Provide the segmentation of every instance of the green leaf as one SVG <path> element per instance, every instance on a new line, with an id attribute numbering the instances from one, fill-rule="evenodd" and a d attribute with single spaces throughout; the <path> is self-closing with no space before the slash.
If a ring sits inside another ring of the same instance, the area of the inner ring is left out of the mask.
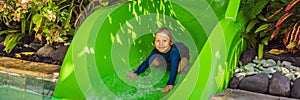
<path id="1" fill-rule="evenodd" d="M 292 42 L 288 44 L 286 48 L 288 49 L 292 48 L 296 46 L 296 42 Z"/>
<path id="2" fill-rule="evenodd" d="M 21 22 L 21 33 L 25 34 L 25 29 L 26 31 L 25 27 L 26 29 L 26 22 L 27 24 L 26 19 L 22 19 Z"/>
<path id="3" fill-rule="evenodd" d="M 68 30 L 67 34 L 72 35 L 74 35 L 75 31 L 73 28 L 69 28 L 69 32 Z"/>
<path id="4" fill-rule="evenodd" d="M 259 35 L 260 38 L 267 36 L 269 33 L 264 32 L 260 32 Z"/>
<path id="5" fill-rule="evenodd" d="M 259 44 L 258 49 L 258 59 L 262 59 L 263 57 L 263 52 L 264 44 Z"/>
<path id="6" fill-rule="evenodd" d="M 42 29 L 43 33 L 48 33 L 49 34 L 50 33 L 48 28 L 44 28 Z"/>
<path id="7" fill-rule="evenodd" d="M 39 14 L 37 14 L 33 16 L 33 20 L 32 18 L 34 24 L 39 24 L 43 21 L 42 20 L 43 15 Z"/>
<path id="8" fill-rule="evenodd" d="M 33 21 L 30 21 L 29 30 L 27 31 L 30 33 L 28 33 L 30 37 L 32 34 L 32 29 Z"/>
<path id="9" fill-rule="evenodd" d="M 14 33 L 18 31 L 19 30 L 3 30 L 5 31 L 0 31 L 0 35 L 10 33 Z"/>
<path id="10" fill-rule="evenodd" d="M 264 38 L 262 41 L 262 42 L 264 45 L 268 45 L 268 44 L 270 37 L 271 36 Z"/>
<path id="11" fill-rule="evenodd" d="M 33 30 L 37 32 L 39 29 L 41 25 L 42 19 L 43 21 L 43 15 L 39 14 L 38 14 L 34 15 L 34 17 L 32 19 L 33 23 L 37 25 L 36 26 Z"/>
<path id="12" fill-rule="evenodd" d="M 264 30 L 270 26 L 270 24 L 265 24 L 261 25 L 259 28 L 258 27 L 254 33 L 260 32 L 260 31 Z"/>
<path id="13" fill-rule="evenodd" d="M 277 54 L 275 55 L 281 54 L 285 52 L 284 50 L 275 49 L 271 49 L 268 53 L 273 54 Z"/>
<path id="14" fill-rule="evenodd" d="M 256 24 L 260 21 L 256 20 L 253 20 L 251 21 L 250 21 L 246 29 L 246 31 L 247 33 L 251 31 L 251 30 L 255 25 Z"/>
<path id="15" fill-rule="evenodd" d="M 257 18 L 264 21 L 267 19 L 262 15 L 258 15 Z"/>
<path id="16" fill-rule="evenodd" d="M 4 41 L 5 47 L 5 49 L 4 50 L 8 53 L 10 53 L 16 45 L 21 43 L 20 40 L 26 35 L 22 34 L 10 34 L 8 35 L 7 35 Z"/>

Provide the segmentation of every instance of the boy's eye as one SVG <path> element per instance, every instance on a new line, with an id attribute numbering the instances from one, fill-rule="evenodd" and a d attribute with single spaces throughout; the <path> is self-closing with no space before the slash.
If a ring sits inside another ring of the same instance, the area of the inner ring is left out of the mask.
<path id="1" fill-rule="evenodd" d="M 167 42 L 167 40 L 163 40 L 163 42 Z"/>

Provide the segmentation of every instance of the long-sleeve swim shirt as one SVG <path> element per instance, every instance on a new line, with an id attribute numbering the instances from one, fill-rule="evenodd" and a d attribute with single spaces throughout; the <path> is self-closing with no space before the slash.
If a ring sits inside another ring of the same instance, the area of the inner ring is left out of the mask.
<path id="1" fill-rule="evenodd" d="M 147 58 L 138 68 L 134 73 L 136 73 L 138 75 L 144 72 L 149 66 L 153 60 L 154 55 L 156 55 L 157 54 L 162 56 L 165 60 L 171 64 L 170 67 L 171 67 L 170 70 L 170 75 L 169 79 L 167 83 L 167 85 L 174 85 L 174 83 L 176 79 L 178 68 L 179 63 L 180 59 L 180 56 L 178 48 L 174 45 L 173 44 L 171 48 L 168 52 L 164 53 L 159 52 L 156 48 L 153 49 L 151 53 Z"/>

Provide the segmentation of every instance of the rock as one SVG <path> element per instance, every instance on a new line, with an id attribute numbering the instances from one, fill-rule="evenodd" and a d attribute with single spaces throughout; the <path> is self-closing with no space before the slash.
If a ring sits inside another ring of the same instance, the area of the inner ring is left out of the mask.
<path id="1" fill-rule="evenodd" d="M 300 70 L 296 71 L 295 70 L 294 75 L 296 75 L 298 77 L 300 77 Z"/>
<path id="2" fill-rule="evenodd" d="M 283 61 L 282 64 L 282 66 L 291 66 L 291 62 L 285 61 Z"/>
<path id="3" fill-rule="evenodd" d="M 266 61 L 267 60 L 261 59 L 262 60 L 256 59 L 252 61 L 255 63 L 260 64 L 264 64 Z"/>
<path id="4" fill-rule="evenodd" d="M 234 72 L 236 73 L 241 72 L 244 70 L 240 68 L 236 68 Z"/>
<path id="5" fill-rule="evenodd" d="M 49 56 L 52 57 L 52 59 L 62 62 L 68 49 L 68 46 L 60 46 L 56 49 L 58 50 L 56 50 Z"/>
<path id="6" fill-rule="evenodd" d="M 287 68 L 283 67 L 281 67 L 280 70 L 283 74 L 290 73 L 290 72 Z"/>
<path id="7" fill-rule="evenodd" d="M 300 70 L 300 68 L 292 65 L 290 66 L 285 67 L 291 70 L 296 71 Z"/>
<path id="8" fill-rule="evenodd" d="M 290 97 L 290 80 L 285 76 L 283 76 L 281 72 L 275 72 L 272 77 L 270 81 L 269 89 L 269 93 L 273 95 L 284 96 L 288 97 L 289 95 Z"/>
<path id="9" fill-rule="evenodd" d="M 33 42 L 29 44 L 29 47 L 35 50 L 39 50 L 42 46 L 43 48 L 43 44 Z"/>
<path id="10" fill-rule="evenodd" d="M 291 80 L 295 80 L 295 75 L 292 73 L 288 73 L 283 76 L 286 76 L 291 82 Z"/>
<path id="11" fill-rule="evenodd" d="M 236 73 L 235 76 L 236 77 L 240 78 L 244 78 L 246 76 L 246 72 L 238 72 L 240 73 Z"/>
<path id="12" fill-rule="evenodd" d="M 291 90 L 291 97 L 300 99 L 300 78 L 297 78 L 294 82 L 292 87 Z"/>
<path id="13" fill-rule="evenodd" d="M 253 63 L 248 63 L 245 67 L 244 65 L 244 69 L 247 71 L 254 71 L 254 67 L 257 65 Z"/>
<path id="14" fill-rule="evenodd" d="M 277 65 L 275 66 L 270 67 L 268 68 L 273 68 L 275 70 L 280 70 L 281 67 Z"/>
<path id="15" fill-rule="evenodd" d="M 53 53 L 55 51 L 51 46 L 47 45 L 45 45 L 45 46 L 41 48 L 37 51 L 37 55 L 45 57 L 50 57 L 51 53 Z"/>
<path id="16" fill-rule="evenodd" d="M 264 73 L 260 73 L 252 76 L 248 76 L 242 79 L 239 85 L 239 88 L 245 90 L 251 91 L 253 92 L 266 93 L 268 89 L 269 81 L 268 74 Z"/>
<path id="17" fill-rule="evenodd" d="M 238 88 L 239 84 L 239 78 L 235 76 L 234 75 L 231 79 L 229 86 L 229 88 L 236 89 Z"/>
<path id="18" fill-rule="evenodd" d="M 281 66 L 282 65 L 280 60 L 277 60 L 277 61 L 276 65 L 279 66 Z"/>
<path id="19" fill-rule="evenodd" d="M 263 62 L 263 66 L 266 67 L 272 66 L 276 65 L 276 62 L 274 60 L 270 59 L 268 59 L 264 64 Z"/>
<path id="20" fill-rule="evenodd" d="M 257 55 L 256 50 L 253 48 L 249 48 L 251 49 L 246 49 L 241 55 L 240 59 L 241 63 L 243 66 L 253 61 Z"/>
<path id="21" fill-rule="evenodd" d="M 268 74 L 276 72 L 277 71 L 273 69 L 275 68 L 270 67 L 262 71 L 262 73 L 267 73 Z"/>
<path id="22" fill-rule="evenodd" d="M 258 72 L 252 71 L 248 71 L 250 72 L 246 72 L 246 76 L 255 75 L 253 74 L 258 74 Z"/>
<path id="23" fill-rule="evenodd" d="M 263 66 L 259 66 L 258 69 L 261 71 L 266 70 Z"/>

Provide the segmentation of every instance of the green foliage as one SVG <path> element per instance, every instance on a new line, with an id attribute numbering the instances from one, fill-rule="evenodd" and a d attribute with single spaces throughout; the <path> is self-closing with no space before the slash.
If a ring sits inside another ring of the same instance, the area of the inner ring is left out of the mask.
<path id="1" fill-rule="evenodd" d="M 257 18 L 256 17 L 256 15 L 260 14 L 263 9 L 271 0 L 243 0 L 245 1 L 241 3 L 241 9 L 246 13 L 245 16 L 251 19 Z"/>
<path id="2" fill-rule="evenodd" d="M 262 57 L 263 48 L 264 46 L 262 45 L 268 45 L 268 43 L 276 38 L 275 42 L 279 45 L 275 47 L 282 47 L 282 45 L 286 47 L 287 51 L 293 52 L 298 51 L 296 48 L 300 49 L 300 39 L 299 35 L 300 31 L 296 31 L 298 26 L 299 29 L 300 27 L 300 10 L 296 9 L 300 7 L 300 4 L 298 0 L 269 0 L 265 1 L 251 0 L 245 0 L 242 4 L 241 9 L 242 7 L 243 12 L 246 12 L 245 16 L 249 17 L 251 19 L 248 24 L 245 30 L 241 35 L 247 42 L 249 48 L 254 48 L 258 49 L 259 57 Z M 275 48 L 278 49 L 283 49 L 281 48 Z"/>
<path id="3" fill-rule="evenodd" d="M 262 59 L 263 57 L 263 52 L 264 44 L 259 44 L 258 49 L 258 59 Z"/>
<path id="4" fill-rule="evenodd" d="M 260 26 L 256 29 L 254 33 L 257 33 L 262 31 L 263 30 L 264 30 L 270 26 L 270 24 L 266 23 L 268 24 L 264 24 Z"/>
<path id="5" fill-rule="evenodd" d="M 33 10 L 30 10 L 31 14 L 33 14 L 32 21 L 35 26 L 33 29 L 36 33 L 36 34 L 40 34 L 39 36 L 45 37 L 47 41 L 47 44 L 51 44 L 54 42 L 65 42 L 66 37 L 67 33 L 72 35 L 74 31 L 73 32 L 74 29 L 70 23 L 71 21 L 73 5 L 74 0 L 70 3 L 66 3 L 65 4 L 66 0 L 58 2 L 52 2 L 52 0 L 50 0 L 47 2 L 37 1 L 33 3 L 33 1 L 28 7 L 28 8 Z"/>
<path id="6" fill-rule="evenodd" d="M 6 45 L 5 49 L 4 50 L 8 53 L 10 53 L 16 45 L 21 43 L 22 42 L 18 42 L 24 37 L 24 34 L 8 34 L 5 39 L 4 44 L 5 45 Z"/>
<path id="7" fill-rule="evenodd" d="M 29 11 L 26 8 L 22 7 L 21 2 L 18 0 L 6 0 L 4 4 L 0 5 L 0 19 L 1 25 L 3 22 L 5 26 L 1 26 L 7 28 L 5 29 L 0 30 L 0 35 L 6 34 L 6 37 L 4 42 L 5 48 L 4 50 L 8 53 L 10 53 L 13 48 L 18 44 L 20 44 L 20 42 L 19 42 L 26 34 L 25 35 L 26 27 L 26 21 L 27 15 L 25 14 Z"/>
<path id="8" fill-rule="evenodd" d="M 90 1 L 88 0 L 27 0 L 29 1 L 21 4 L 21 0 L 4 0 L 4 4 L 0 4 L 0 35 L 5 34 L 6 38 L 5 41 L 9 41 L 12 43 L 5 43 L 5 51 L 8 53 L 13 49 L 16 44 L 21 44 L 20 40 L 25 36 L 32 36 L 33 33 L 36 38 L 42 40 L 46 40 L 47 44 L 51 44 L 55 42 L 66 42 L 67 38 L 67 35 L 73 35 L 75 27 L 74 24 L 76 20 L 85 7 Z"/>

